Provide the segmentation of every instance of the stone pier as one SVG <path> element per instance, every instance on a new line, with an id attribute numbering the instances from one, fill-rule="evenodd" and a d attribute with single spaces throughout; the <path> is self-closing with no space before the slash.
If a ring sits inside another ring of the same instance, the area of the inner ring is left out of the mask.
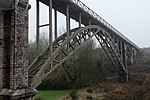
<path id="1" fill-rule="evenodd" d="M 9 6 L 9 9 L 4 9 L 0 10 L 0 100 L 26 100 L 30 99 L 36 94 L 36 90 L 30 87 L 28 83 L 28 37 L 28 6 L 29 8 L 28 0 L 9 0 L 14 2 L 11 4 L 10 4 L 12 7 Z"/>

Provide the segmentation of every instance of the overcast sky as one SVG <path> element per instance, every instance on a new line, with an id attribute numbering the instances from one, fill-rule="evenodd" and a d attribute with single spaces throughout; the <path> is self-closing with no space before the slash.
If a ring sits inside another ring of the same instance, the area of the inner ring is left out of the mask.
<path id="1" fill-rule="evenodd" d="M 128 38 L 140 47 L 150 47 L 150 0 L 80 0 L 84 3 L 98 14 L 104 19 L 117 29 L 122 33 Z M 32 7 L 29 12 L 30 12 L 29 19 L 29 31 L 30 35 L 29 36 L 30 40 L 35 38 L 35 24 L 36 26 L 35 17 L 36 13 L 35 12 L 35 1 L 37 0 L 30 0 L 30 3 Z M 42 13 L 41 20 L 41 24 L 46 23 L 48 23 L 48 11 L 46 6 L 42 5 L 41 8 L 41 15 Z M 65 27 L 65 18 L 63 15 L 59 14 L 58 22 L 59 24 L 58 29 L 61 30 L 62 30 L 63 27 Z M 74 27 L 78 24 L 74 22 L 76 21 L 72 21 L 72 27 Z M 41 32 L 49 32 L 45 29 L 47 28 L 43 28 L 42 30 L 41 28 Z"/>

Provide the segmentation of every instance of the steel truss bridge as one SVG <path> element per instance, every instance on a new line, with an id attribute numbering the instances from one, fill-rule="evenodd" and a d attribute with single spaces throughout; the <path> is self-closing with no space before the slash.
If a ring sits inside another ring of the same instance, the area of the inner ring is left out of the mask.
<path id="1" fill-rule="evenodd" d="M 0 94 L 2 98 L 16 99 L 20 98 L 24 98 L 26 99 L 32 97 L 34 94 L 33 90 L 42 83 L 42 82 L 47 76 L 51 74 L 52 71 L 56 69 L 68 59 L 77 51 L 87 42 L 93 37 L 97 37 L 96 38 L 103 49 L 116 69 L 119 75 L 120 79 L 127 82 L 128 80 L 128 71 L 127 64 L 133 64 L 133 60 L 136 55 L 139 48 L 131 41 L 111 25 L 92 10 L 79 0 L 36 0 L 36 17 L 37 21 L 36 30 L 36 42 L 37 52 L 39 49 L 39 42 L 40 28 L 42 27 L 49 26 L 49 46 L 33 61 L 31 65 L 27 68 L 27 63 L 25 63 L 26 59 L 26 50 L 27 42 L 26 40 L 28 37 L 27 31 L 28 23 L 27 23 L 28 10 L 30 6 L 26 0 L 10 0 L 11 2 L 4 3 L 0 1 L 1 8 L 0 15 L 0 19 L 3 24 L 1 24 L 0 33 L 2 33 L 0 41 L 0 54 L 5 53 L 0 56 L 8 60 L 4 61 L 1 61 L 0 70 L 2 73 L 0 79 L 0 88 L 2 88 L 2 92 Z M 57 12 L 60 12 L 66 16 L 66 32 L 58 37 L 57 32 Z M 49 24 L 40 25 L 40 2 L 48 6 L 49 8 Z M 73 29 L 70 28 L 70 20 L 71 18 L 78 22 L 79 26 Z M 22 61 L 15 62 L 14 65 L 10 66 L 11 62 L 14 58 L 11 57 L 11 54 L 17 58 L 19 56 Z M 17 76 L 21 68 L 24 75 L 20 74 L 21 77 Z M 7 61 L 9 62 L 5 65 L 9 67 L 7 68 L 2 65 Z M 6 38 L 11 41 L 16 41 L 14 42 L 6 42 L 5 40 Z M 22 89 L 21 95 L 16 91 L 20 91 L 17 89 Z M 52 9 L 54 9 L 54 20 L 52 19 L 53 14 Z M 21 55 L 17 55 L 19 51 L 23 54 Z M 9 25 L 14 25 L 17 26 L 13 28 Z M 56 25 L 52 26 L 53 20 Z M 55 40 L 52 39 L 53 35 L 55 36 Z M 3 5 L 8 5 L 9 3 L 9 8 Z M 12 52 L 8 54 L 4 51 Z M 23 65 L 19 67 L 15 67 L 20 65 L 23 64 Z M 21 32 L 25 34 L 17 34 Z M 14 50 L 18 50 L 18 52 L 12 51 Z M 16 92 L 17 96 L 13 96 Z M 53 32 L 53 28 L 54 26 L 54 35 Z M 11 48 L 15 45 L 14 49 Z M 27 21 L 27 22 L 23 23 L 23 21 Z M 10 34 L 14 32 L 14 35 Z M 15 92 L 11 92 L 14 90 L 16 90 Z M 13 73 L 12 70 L 9 69 L 13 69 Z"/>

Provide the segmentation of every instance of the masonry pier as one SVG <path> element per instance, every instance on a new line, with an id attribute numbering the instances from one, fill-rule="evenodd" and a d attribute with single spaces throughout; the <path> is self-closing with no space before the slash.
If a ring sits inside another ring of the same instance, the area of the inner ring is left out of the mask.
<path id="1" fill-rule="evenodd" d="M 6 8 L 2 10 L 0 10 L 0 100 L 28 100 L 32 98 L 36 93 L 36 91 L 34 88 L 30 88 L 29 84 L 28 83 L 28 54 L 27 56 L 28 50 L 28 6 L 29 8 L 28 0 L 11 0 L 13 1 L 11 5 L 12 7 L 8 9 Z"/>

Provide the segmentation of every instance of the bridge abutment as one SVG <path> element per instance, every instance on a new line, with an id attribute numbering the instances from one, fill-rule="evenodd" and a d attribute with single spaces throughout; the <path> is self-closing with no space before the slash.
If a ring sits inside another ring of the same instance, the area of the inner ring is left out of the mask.
<path id="1" fill-rule="evenodd" d="M 28 0 L 16 0 L 16 2 L 14 2 L 14 9 L 5 10 L 1 10 L 0 13 L 0 22 L 1 20 L 0 27 L 0 100 L 27 100 L 31 98 L 36 94 L 36 90 L 32 88 L 29 88 L 28 79 L 28 33 Z"/>

